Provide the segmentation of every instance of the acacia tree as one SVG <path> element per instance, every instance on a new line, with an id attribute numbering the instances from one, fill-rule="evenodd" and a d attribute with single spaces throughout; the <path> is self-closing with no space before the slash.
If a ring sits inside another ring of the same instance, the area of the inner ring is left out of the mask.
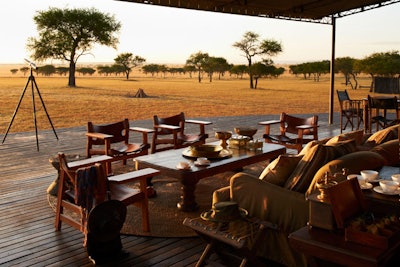
<path id="1" fill-rule="evenodd" d="M 201 82 L 201 73 L 209 57 L 209 54 L 207 53 L 202 53 L 200 50 L 198 53 L 192 54 L 186 62 L 186 65 L 190 66 L 194 66 L 197 69 L 198 73 L 198 80 L 200 84 Z"/>
<path id="2" fill-rule="evenodd" d="M 114 35 L 119 32 L 121 25 L 113 16 L 102 13 L 93 8 L 87 9 L 67 9 L 51 8 L 46 11 L 38 11 L 34 18 L 39 35 L 38 39 L 33 37 L 28 39 L 27 48 L 33 51 L 32 59 L 43 61 L 50 58 L 55 59 L 69 61 L 69 77 L 68 86 L 72 87 L 76 87 L 75 78 L 76 64 L 79 58 L 83 55 L 89 54 L 95 43 L 97 43 L 115 48 L 118 42 L 118 38 Z"/>
<path id="3" fill-rule="evenodd" d="M 250 78 L 250 88 L 252 89 L 254 88 L 252 68 L 252 63 L 253 57 L 260 55 L 266 55 L 271 57 L 276 55 L 282 51 L 282 47 L 280 43 L 276 41 L 271 39 L 259 40 L 259 34 L 255 33 L 249 31 L 244 34 L 242 40 L 233 44 L 233 47 L 235 47 L 242 51 L 248 62 L 248 70 Z M 263 58 L 263 61 L 272 63 L 272 60 L 268 58 Z"/>
<path id="4" fill-rule="evenodd" d="M 133 68 L 134 68 L 143 64 L 143 63 L 147 60 L 139 56 L 133 56 L 133 54 L 131 53 L 123 53 L 116 56 L 118 57 L 114 59 L 115 63 L 120 65 L 123 67 L 125 75 L 127 80 L 129 79 L 129 75 Z"/>
<path id="5" fill-rule="evenodd" d="M 345 79 L 345 83 L 346 87 L 349 83 L 350 84 L 352 89 L 357 89 L 358 85 L 358 82 L 356 76 L 357 74 L 354 69 L 355 62 L 357 61 L 356 59 L 349 57 L 343 57 L 341 58 L 336 58 L 335 61 L 335 71 L 343 74 Z M 352 85 L 351 79 L 352 77 L 356 85 Z"/>

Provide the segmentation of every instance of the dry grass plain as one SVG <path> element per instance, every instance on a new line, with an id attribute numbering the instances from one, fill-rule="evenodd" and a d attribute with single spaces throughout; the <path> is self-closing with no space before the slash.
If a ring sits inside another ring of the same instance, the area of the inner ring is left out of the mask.
<path id="1" fill-rule="evenodd" d="M 206 78 L 200 84 L 195 77 L 191 78 L 187 76 L 175 77 L 152 77 L 141 74 L 133 74 L 128 81 L 122 77 L 87 77 L 77 76 L 76 82 L 77 88 L 67 88 L 67 77 L 50 77 L 34 76 L 44 102 L 55 128 L 61 128 L 86 125 L 87 121 L 98 123 L 112 122 L 126 118 L 134 120 L 152 119 L 153 114 L 164 115 L 172 115 L 183 110 L 188 118 L 222 116 L 277 114 L 283 111 L 294 114 L 315 113 L 328 113 L 329 99 L 329 77 L 325 76 L 318 82 L 288 75 L 275 79 L 259 79 L 258 89 L 249 89 L 249 79 L 238 79 L 231 77 L 225 77 L 221 80 L 215 79 L 210 83 Z M 29 78 L 5 73 L 0 76 L 0 131 L 4 133 L 8 126 L 27 82 Z M 10 132 L 34 131 L 31 82 L 29 84 L 13 123 Z M 50 129 L 50 125 L 36 91 L 35 99 L 37 122 L 38 129 Z M 364 88 L 355 90 L 348 88 L 351 98 L 359 99 L 368 96 L 369 89 Z M 133 98 L 134 94 L 141 87 L 149 97 L 145 98 Z M 336 89 L 344 89 L 343 77 L 338 76 L 336 82 Z M 368 77 L 361 81 L 362 86 L 370 84 Z M 335 93 L 335 111 L 339 110 Z"/>

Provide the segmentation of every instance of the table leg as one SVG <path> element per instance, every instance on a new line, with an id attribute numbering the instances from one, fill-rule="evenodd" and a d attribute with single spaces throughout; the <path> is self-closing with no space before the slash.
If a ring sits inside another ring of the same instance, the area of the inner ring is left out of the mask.
<path id="1" fill-rule="evenodd" d="M 197 210 L 199 207 L 195 199 L 195 192 L 196 186 L 199 180 L 195 178 L 192 179 L 184 180 L 180 183 L 182 183 L 182 197 L 181 195 L 182 201 L 176 205 L 182 211 L 187 211 L 185 212 L 193 211 Z"/>

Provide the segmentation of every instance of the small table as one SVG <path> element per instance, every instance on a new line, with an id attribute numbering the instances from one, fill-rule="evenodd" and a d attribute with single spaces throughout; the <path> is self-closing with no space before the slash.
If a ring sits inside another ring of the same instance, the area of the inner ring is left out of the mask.
<path id="1" fill-rule="evenodd" d="M 277 229 L 276 225 L 257 219 L 241 219 L 227 223 L 220 223 L 203 220 L 202 218 L 186 218 L 183 223 L 186 226 L 193 230 L 207 241 L 207 245 L 196 265 L 196 267 L 201 266 L 209 257 L 213 249 L 217 247 L 219 243 L 227 245 L 234 249 L 235 253 L 242 257 L 240 266 L 244 267 L 248 260 L 253 264 L 250 266 L 264 266 L 266 265 L 259 261 L 255 254 L 255 250 L 261 241 L 267 227 L 271 227 Z"/>
<path id="2" fill-rule="evenodd" d="M 198 209 L 198 205 L 195 200 L 195 193 L 196 186 L 200 179 L 212 176 L 216 174 L 243 168 L 245 166 L 275 158 L 286 152 L 286 148 L 284 146 L 276 144 L 263 143 L 263 148 L 260 150 L 232 149 L 232 156 L 221 159 L 212 160 L 209 166 L 193 166 L 187 170 L 180 170 L 175 167 L 179 162 L 189 160 L 183 156 L 182 152 L 188 148 L 164 151 L 153 154 L 142 156 L 135 158 L 136 166 L 137 169 L 148 168 L 152 168 L 160 170 L 163 175 L 173 177 L 179 180 L 183 186 L 182 198 L 182 202 L 178 203 L 178 208 L 184 211 L 192 211 Z M 219 144 L 219 142 L 211 143 L 212 144 Z"/>
<path id="3" fill-rule="evenodd" d="M 289 239 L 290 244 L 298 251 L 306 255 L 310 260 L 310 266 L 317 265 L 313 258 L 321 259 L 326 261 L 351 267 L 367 267 L 386 266 L 391 259 L 399 252 L 400 245 L 400 241 L 387 249 L 379 249 L 345 241 L 344 235 L 315 227 L 310 227 L 306 226 L 290 234 Z"/>

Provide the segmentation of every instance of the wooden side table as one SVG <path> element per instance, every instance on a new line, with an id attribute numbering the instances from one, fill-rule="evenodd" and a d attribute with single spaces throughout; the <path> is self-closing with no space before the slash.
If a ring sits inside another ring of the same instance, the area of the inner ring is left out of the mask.
<path id="1" fill-rule="evenodd" d="M 366 246 L 346 241 L 343 234 L 339 234 L 326 230 L 315 227 L 310 227 L 306 226 L 294 232 L 289 235 L 289 240 L 294 249 L 304 254 L 309 258 L 309 266 L 318 266 L 315 259 L 319 259 L 341 265 L 351 267 L 361 267 L 394 266 L 398 266 L 399 260 L 399 255 L 400 241 L 387 249 L 380 249 Z"/>
<path id="2" fill-rule="evenodd" d="M 220 223 L 208 221 L 198 218 L 191 219 L 187 217 L 182 223 L 192 229 L 204 239 L 207 241 L 207 245 L 196 265 L 196 267 L 203 266 L 204 262 L 208 259 L 212 252 L 221 245 L 227 245 L 235 251 L 235 256 L 239 255 L 241 259 L 240 267 L 244 267 L 248 261 L 251 262 L 251 266 L 266 266 L 256 256 L 255 251 L 264 234 L 267 227 L 277 229 L 277 227 L 271 223 L 255 219 L 244 219 L 233 221 L 229 223 Z"/>

